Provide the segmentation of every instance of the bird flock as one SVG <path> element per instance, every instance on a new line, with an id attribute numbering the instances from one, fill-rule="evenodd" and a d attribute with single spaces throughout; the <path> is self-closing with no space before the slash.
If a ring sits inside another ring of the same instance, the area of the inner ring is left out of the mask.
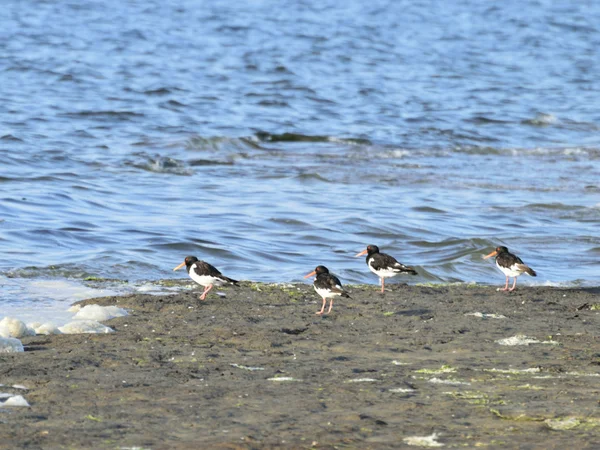
<path id="1" fill-rule="evenodd" d="M 380 278 L 381 293 L 385 293 L 385 279 L 401 274 L 412 275 L 419 274 L 413 267 L 407 266 L 399 262 L 392 256 L 381 252 L 376 245 L 368 245 L 366 249 L 355 255 L 355 257 L 366 255 L 366 263 L 370 270 Z M 185 266 L 189 276 L 194 281 L 205 288 L 201 295 L 199 300 L 205 300 L 207 293 L 215 286 L 221 286 L 225 284 L 237 285 L 238 281 L 222 275 L 220 271 L 210 264 L 193 256 L 187 256 L 183 262 L 172 270 L 176 271 Z M 315 269 L 303 278 L 315 277 L 313 284 L 315 290 L 323 302 L 320 311 L 316 311 L 317 315 L 329 314 L 332 310 L 334 297 L 351 298 L 349 294 L 343 287 L 339 279 L 329 272 L 328 268 L 319 264 Z M 533 277 L 537 276 L 536 272 L 528 266 L 517 256 L 509 252 L 506 246 L 500 246 L 483 258 L 495 257 L 496 266 L 506 275 L 506 282 L 503 291 L 511 291 L 515 290 L 518 276 L 525 273 Z M 513 286 L 508 288 L 510 276 L 514 278 Z M 327 299 L 330 300 L 329 307 L 325 313 Z"/>

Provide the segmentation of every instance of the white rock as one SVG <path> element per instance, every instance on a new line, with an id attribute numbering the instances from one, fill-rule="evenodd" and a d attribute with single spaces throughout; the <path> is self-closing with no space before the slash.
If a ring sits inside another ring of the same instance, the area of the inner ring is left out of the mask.
<path id="1" fill-rule="evenodd" d="M 74 317 L 74 319 L 85 319 L 92 320 L 100 322 L 108 320 L 116 317 L 120 317 L 125 316 L 129 313 L 125 310 L 116 306 L 86 305 L 78 311 Z"/>
<path id="2" fill-rule="evenodd" d="M 32 330 L 28 329 L 26 325 L 21 321 L 15 318 L 5 317 L 0 322 L 0 337 L 11 338 L 21 338 L 25 336 L 30 336 L 35 334 Z"/>
<path id="3" fill-rule="evenodd" d="M 23 352 L 24 348 L 20 340 L 15 338 L 10 338 L 0 337 L 0 353 L 4 353 Z"/>
<path id="4" fill-rule="evenodd" d="M 114 330 L 96 321 L 92 320 L 75 320 L 59 328 L 60 331 L 65 334 L 79 334 L 86 333 L 95 334 L 110 333 L 114 332 Z"/>
<path id="5" fill-rule="evenodd" d="M 2 404 L 2 406 L 13 406 L 28 407 L 30 406 L 26 399 L 22 396 L 20 395 L 16 395 L 11 397 Z"/>

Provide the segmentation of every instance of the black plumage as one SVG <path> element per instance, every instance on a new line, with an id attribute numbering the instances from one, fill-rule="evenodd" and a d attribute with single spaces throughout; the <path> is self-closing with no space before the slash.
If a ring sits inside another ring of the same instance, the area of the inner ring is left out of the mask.
<path id="1" fill-rule="evenodd" d="M 367 248 L 367 252 L 366 263 L 376 271 L 392 271 L 398 273 L 404 273 L 413 275 L 417 275 L 416 270 L 399 262 L 393 257 L 390 255 L 380 252 L 378 247 L 374 245 L 369 245 Z"/>
<path id="2" fill-rule="evenodd" d="M 399 262 L 392 256 L 381 252 L 376 245 L 368 245 L 366 249 L 355 256 L 367 254 L 366 259 L 366 263 L 371 271 L 380 277 L 382 287 L 381 292 L 384 293 L 384 278 L 395 276 L 399 274 L 403 274 L 418 275 L 417 271 L 413 268 L 405 265 Z"/>
<path id="3" fill-rule="evenodd" d="M 484 259 L 494 256 L 496 265 L 506 276 L 506 282 L 503 291 L 513 291 L 516 287 L 517 277 L 524 273 L 534 277 L 537 276 L 536 272 L 528 266 L 517 256 L 509 252 L 506 246 L 499 246 L 491 253 L 485 256 Z M 514 277 L 514 282 L 512 288 L 508 289 L 509 279 L 510 277 Z"/>
<path id="4" fill-rule="evenodd" d="M 343 287 L 339 279 L 335 275 L 331 274 L 325 266 L 319 265 L 314 271 L 306 275 L 304 278 L 307 278 L 311 276 L 316 275 L 313 285 L 315 290 L 322 298 L 323 302 L 321 310 L 315 313 L 319 315 L 324 313 L 327 298 L 330 298 L 330 305 L 327 313 L 331 312 L 333 304 L 333 298 L 339 296 L 347 298 L 351 298 L 347 291 Z"/>
<path id="5" fill-rule="evenodd" d="M 187 256 L 182 264 L 172 270 L 177 270 L 185 265 L 190 278 L 197 283 L 205 287 L 205 289 L 200 297 L 201 301 L 205 299 L 207 293 L 212 289 L 214 285 L 220 286 L 227 283 L 236 285 L 238 281 L 225 276 L 217 269 L 212 265 L 193 256 Z"/>
<path id="6" fill-rule="evenodd" d="M 227 283 L 238 284 L 238 281 L 225 276 L 214 266 L 202 260 L 200 260 L 193 256 L 189 257 L 186 257 L 186 269 L 189 275 L 192 270 L 197 276 L 211 277 L 222 280 Z"/>

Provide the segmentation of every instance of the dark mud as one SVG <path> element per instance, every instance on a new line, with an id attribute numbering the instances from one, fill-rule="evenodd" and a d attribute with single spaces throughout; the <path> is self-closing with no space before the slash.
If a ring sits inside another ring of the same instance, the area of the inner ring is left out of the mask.
<path id="1" fill-rule="evenodd" d="M 376 286 L 349 286 L 353 298 L 335 303 L 331 316 L 315 316 L 321 302 L 310 285 L 271 285 L 244 283 L 239 288 L 224 288 L 225 299 L 212 292 L 204 303 L 190 292 L 161 296 L 140 295 L 95 299 L 81 303 L 123 306 L 132 315 L 107 322 L 116 334 L 38 336 L 25 339 L 26 353 L 0 355 L 0 383 L 25 385 L 30 408 L 0 408 L 0 448 L 62 449 L 99 448 L 233 448 L 408 448 L 408 437 L 437 435 L 434 441 L 448 448 L 514 448 L 529 449 L 598 448 L 600 441 L 600 289 L 523 288 L 508 295 L 491 287 L 390 285 L 385 295 L 378 294 Z M 518 346 L 499 345 L 498 340 L 523 335 L 541 342 Z M 466 315 L 479 312 L 506 316 L 499 318 Z"/>

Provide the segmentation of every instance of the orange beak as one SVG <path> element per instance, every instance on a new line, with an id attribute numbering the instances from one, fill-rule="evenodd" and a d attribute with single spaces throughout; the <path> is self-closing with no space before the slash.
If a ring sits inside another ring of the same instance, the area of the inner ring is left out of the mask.
<path id="1" fill-rule="evenodd" d="M 483 257 L 483 259 L 486 259 L 497 255 L 498 252 L 496 250 L 491 253 Z"/>
<path id="2" fill-rule="evenodd" d="M 316 271 L 312 271 L 312 272 L 308 274 L 305 276 L 304 277 L 304 278 L 308 278 L 312 276 L 316 275 Z"/>
<path id="3" fill-rule="evenodd" d="M 185 261 L 179 265 L 172 270 L 175 271 L 181 268 L 186 265 Z"/>
<path id="4" fill-rule="evenodd" d="M 365 250 L 355 255 L 355 257 L 361 256 L 367 254 L 368 250 L 366 248 Z"/>

